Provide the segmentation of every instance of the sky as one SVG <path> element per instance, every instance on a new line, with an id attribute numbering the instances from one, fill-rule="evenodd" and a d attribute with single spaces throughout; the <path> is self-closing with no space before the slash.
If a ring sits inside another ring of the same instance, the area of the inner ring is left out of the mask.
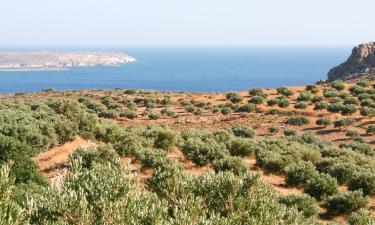
<path id="1" fill-rule="evenodd" d="M 65 0 L 61 1 L 43 0 L 0 0 L 0 46 L 302 46 L 352 46 L 364 42 L 375 41 L 374 0 L 183 0 Z"/>

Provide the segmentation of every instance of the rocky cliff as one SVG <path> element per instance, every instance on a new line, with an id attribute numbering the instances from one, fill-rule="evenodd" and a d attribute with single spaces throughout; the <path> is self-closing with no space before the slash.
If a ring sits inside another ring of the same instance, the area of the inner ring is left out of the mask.
<path id="1" fill-rule="evenodd" d="M 365 79 L 363 78 L 370 79 L 375 79 L 375 42 L 371 42 L 369 43 L 361 44 L 354 48 L 351 55 L 346 62 L 338 66 L 333 68 L 329 71 L 328 76 L 329 81 L 338 80 L 346 80 Z"/>

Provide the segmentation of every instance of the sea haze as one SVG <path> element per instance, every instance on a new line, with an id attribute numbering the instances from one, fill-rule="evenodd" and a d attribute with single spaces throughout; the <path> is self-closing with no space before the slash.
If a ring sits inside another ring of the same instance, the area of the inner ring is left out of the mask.
<path id="1" fill-rule="evenodd" d="M 194 47 L 196 48 L 149 47 L 133 48 L 111 48 L 67 49 L 51 48 L 47 50 L 71 50 L 112 51 L 126 53 L 136 58 L 138 62 L 112 67 L 78 67 L 63 71 L 29 71 L 25 72 L 13 71 L 0 71 L 0 92 L 20 92 L 39 91 L 46 88 L 54 88 L 59 90 L 76 89 L 95 89 L 132 88 L 148 89 L 166 91 L 178 91 L 183 90 L 187 91 L 208 92 L 238 91 L 256 87 L 277 87 L 285 85 L 289 86 L 310 84 L 325 78 L 327 73 L 330 68 L 344 61 L 351 51 L 351 47 L 278 47 L 274 48 L 268 47 L 241 47 L 226 48 L 220 47 L 214 48 Z M 1 49 L 4 50 L 46 50 L 45 48 L 38 49 Z"/>

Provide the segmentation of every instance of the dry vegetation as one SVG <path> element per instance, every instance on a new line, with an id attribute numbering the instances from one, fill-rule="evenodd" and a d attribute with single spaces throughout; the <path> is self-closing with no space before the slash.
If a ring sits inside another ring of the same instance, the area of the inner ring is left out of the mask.
<path id="1" fill-rule="evenodd" d="M 211 93 L 163 92 L 136 90 L 131 89 L 70 91 L 45 90 L 41 93 L 20 93 L 0 96 L 3 104 L 0 119 L 0 134 L 14 138 L 21 145 L 29 145 L 38 152 L 29 154 L 37 166 L 37 170 L 53 184 L 64 182 L 73 182 L 69 177 L 79 176 L 82 171 L 73 169 L 78 160 L 83 168 L 90 168 L 95 164 L 104 161 L 114 165 L 130 163 L 128 176 L 136 176 L 142 188 L 157 195 L 166 209 L 179 208 L 190 216 L 193 212 L 172 201 L 167 195 L 173 195 L 205 212 L 205 216 L 198 214 L 195 220 L 185 218 L 177 223 L 178 212 L 161 213 L 150 212 L 149 224 L 155 224 L 151 218 L 172 223 L 191 224 L 199 221 L 211 224 L 243 224 L 254 219 L 260 224 L 280 222 L 282 208 L 274 209 L 275 218 L 268 220 L 257 218 L 245 218 L 239 211 L 250 212 L 250 208 L 223 208 L 230 211 L 215 211 L 224 206 L 214 201 L 200 209 L 197 205 L 203 196 L 197 192 L 194 200 L 184 200 L 183 189 L 203 188 L 202 179 L 226 179 L 244 182 L 253 171 L 258 173 L 261 187 L 256 186 L 265 193 L 268 186 L 277 191 L 276 196 L 270 197 L 269 201 L 289 207 L 281 224 L 316 224 L 330 222 L 357 224 L 371 224 L 375 220 L 369 216 L 375 214 L 375 178 L 372 174 L 375 170 L 375 83 L 368 81 L 361 81 L 356 84 L 335 82 L 331 84 L 324 84 L 272 89 L 252 89 L 245 92 Z M 35 128 L 26 122 L 14 122 L 17 113 L 27 110 L 33 113 L 32 119 L 47 118 L 54 125 Z M 17 183 L 27 183 L 29 179 L 41 186 L 46 185 L 43 177 L 28 175 Z M 6 127 L 6 123 L 17 124 L 18 128 L 13 130 Z M 178 192 L 168 185 L 172 183 L 182 189 Z M 195 187 L 183 185 L 195 179 Z M 62 216 L 58 217 L 70 224 L 77 224 Z M 34 216 L 42 209 L 35 209 L 28 214 Z M 141 218 L 132 218 L 137 223 L 142 223 Z M 261 193 L 252 193 L 254 197 L 261 197 Z M 233 200 L 235 205 L 244 199 Z M 206 221 L 201 219 L 208 215 L 210 219 Z M 178 163 L 180 169 L 175 168 L 174 162 Z M 164 173 L 173 176 L 166 179 Z M 41 201 L 38 195 L 35 201 Z M 46 218 L 42 222 L 51 222 Z M 122 159 L 118 163 L 116 157 Z M 126 204 L 121 200 L 118 204 Z M 14 114 L 8 112 L 14 109 Z"/>

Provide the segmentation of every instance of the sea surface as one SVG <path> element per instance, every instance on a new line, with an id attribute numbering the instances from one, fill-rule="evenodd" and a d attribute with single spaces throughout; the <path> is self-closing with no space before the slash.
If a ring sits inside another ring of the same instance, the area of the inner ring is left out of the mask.
<path id="1" fill-rule="evenodd" d="M 47 88 L 54 88 L 59 90 L 76 89 L 93 89 L 134 88 L 167 91 L 185 91 L 208 92 L 238 91 L 256 87 L 274 87 L 310 84 L 322 79 L 326 79 L 326 75 L 330 68 L 346 60 L 351 51 L 351 47 L 227 47 L 195 47 L 191 48 L 183 47 L 128 47 L 115 48 L 63 49 L 56 48 L 12 49 L 0 49 L 5 50 L 78 50 L 107 51 L 124 52 L 136 58 L 138 62 L 112 67 L 78 67 L 62 71 L 0 71 L 0 92 L 35 92 Z"/>

